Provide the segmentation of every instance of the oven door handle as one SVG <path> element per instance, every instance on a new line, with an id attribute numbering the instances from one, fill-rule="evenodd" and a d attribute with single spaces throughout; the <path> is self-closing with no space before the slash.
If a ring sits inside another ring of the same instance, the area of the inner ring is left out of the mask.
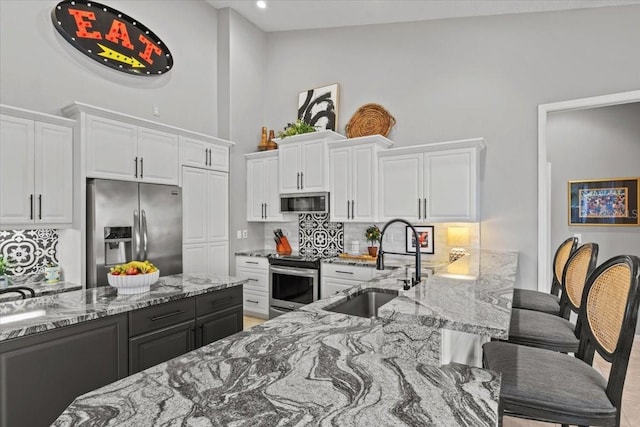
<path id="1" fill-rule="evenodd" d="M 315 277 L 317 274 L 317 270 L 311 269 L 284 268 L 279 266 L 270 266 L 270 272 L 278 274 L 284 274 L 297 276 L 308 277 Z"/>

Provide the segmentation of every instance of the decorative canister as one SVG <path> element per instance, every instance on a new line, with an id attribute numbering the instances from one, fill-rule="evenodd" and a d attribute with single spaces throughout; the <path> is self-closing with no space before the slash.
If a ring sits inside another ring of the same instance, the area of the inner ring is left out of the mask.
<path id="1" fill-rule="evenodd" d="M 352 241 L 351 242 L 351 248 L 350 252 L 352 255 L 356 255 L 360 254 L 360 242 L 356 240 Z"/>
<path id="2" fill-rule="evenodd" d="M 45 266 L 44 270 L 44 274 L 46 283 L 57 283 L 60 279 L 61 274 L 61 270 L 59 266 L 49 265 L 50 266 Z"/>

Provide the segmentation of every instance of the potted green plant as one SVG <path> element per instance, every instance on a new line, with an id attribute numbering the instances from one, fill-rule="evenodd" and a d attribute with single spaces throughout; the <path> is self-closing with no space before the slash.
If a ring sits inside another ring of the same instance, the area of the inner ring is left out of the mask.
<path id="1" fill-rule="evenodd" d="M 4 256 L 0 255 L 0 288 L 6 287 L 8 283 L 7 283 L 6 275 L 8 267 L 8 259 L 5 259 Z"/>
<path id="2" fill-rule="evenodd" d="M 302 119 L 298 119 L 293 123 L 288 123 L 284 130 L 284 131 L 279 132 L 278 137 L 283 138 L 290 136 L 307 133 L 313 132 L 317 131 L 315 127 L 301 120 Z"/>
<path id="3" fill-rule="evenodd" d="M 376 224 L 370 226 L 366 229 L 365 236 L 367 241 L 370 242 L 370 246 L 368 248 L 369 255 L 373 257 L 377 256 L 378 247 L 374 245 L 380 241 L 381 235 L 381 231 Z"/>

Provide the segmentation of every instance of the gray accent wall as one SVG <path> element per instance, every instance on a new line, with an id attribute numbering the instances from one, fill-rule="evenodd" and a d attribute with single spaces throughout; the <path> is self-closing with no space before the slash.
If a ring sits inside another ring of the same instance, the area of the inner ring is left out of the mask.
<path id="1" fill-rule="evenodd" d="M 634 90 L 640 87 L 638 43 L 640 36 L 640 5 L 554 12 L 480 17 L 302 31 L 268 33 L 267 120 L 270 127 L 279 128 L 296 117 L 297 97 L 300 91 L 333 83 L 340 83 L 338 131 L 343 134 L 345 125 L 359 106 L 373 101 L 382 105 L 398 120 L 389 137 L 399 147 L 463 138 L 484 137 L 487 145 L 485 171 L 481 197 L 482 243 L 483 248 L 519 250 L 519 286 L 534 289 L 537 282 L 537 108 L 539 104 Z"/>
<path id="2" fill-rule="evenodd" d="M 594 242 L 599 244 L 598 264 L 616 255 L 629 254 L 640 256 L 640 226 L 568 226 L 568 181 L 579 180 L 602 179 L 640 176 L 640 103 L 629 104 L 563 112 L 550 113 L 548 117 L 547 130 L 547 148 L 548 160 L 551 164 L 551 248 L 557 248 L 561 242 L 575 233 L 580 233 L 583 242 Z"/>

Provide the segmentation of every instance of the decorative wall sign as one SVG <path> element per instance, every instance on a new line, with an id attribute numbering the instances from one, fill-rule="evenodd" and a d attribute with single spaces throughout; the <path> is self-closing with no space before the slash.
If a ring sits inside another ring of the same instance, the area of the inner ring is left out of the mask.
<path id="1" fill-rule="evenodd" d="M 336 131 L 337 127 L 338 107 L 338 84 L 335 84 L 315 89 L 310 89 L 299 94 L 298 111 L 298 118 L 311 125 L 316 127 L 317 130 L 329 130 Z"/>
<path id="2" fill-rule="evenodd" d="M 58 32 L 73 46 L 84 54 L 106 66 L 126 73 L 144 76 L 158 75 L 168 72 L 173 65 L 173 58 L 167 46 L 148 28 L 129 16 L 110 7 L 92 1 L 82 0 L 63 0 L 52 11 L 51 15 L 53 23 Z"/>
<path id="3" fill-rule="evenodd" d="M 50 263 L 58 264 L 56 249 L 58 241 L 58 236 L 56 231 L 52 229 L 36 229 L 32 230 L 0 230 L 0 252 L 5 258 L 9 260 L 8 272 L 12 275 L 20 275 L 38 273 L 44 272 L 44 266 Z"/>
<path id="4" fill-rule="evenodd" d="M 631 178 L 623 178 L 573 181 L 569 181 L 569 225 L 619 225 L 636 226 L 640 224 L 639 218 L 640 204 L 639 196 L 640 178 L 635 177 Z"/>

